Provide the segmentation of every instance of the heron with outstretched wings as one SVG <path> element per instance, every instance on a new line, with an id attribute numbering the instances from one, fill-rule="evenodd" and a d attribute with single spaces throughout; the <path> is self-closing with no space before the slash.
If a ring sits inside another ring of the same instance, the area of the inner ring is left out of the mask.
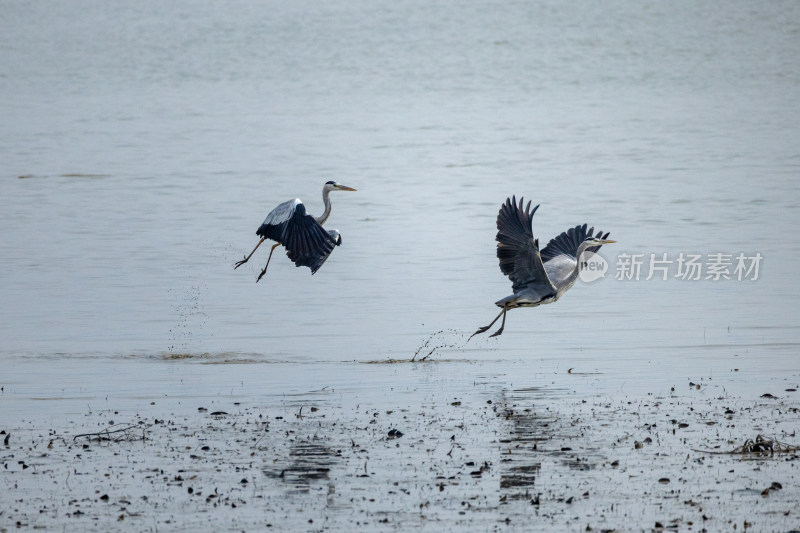
<path id="1" fill-rule="evenodd" d="M 583 255 L 588 252 L 597 252 L 602 245 L 617 242 L 607 239 L 609 233 L 594 233 L 594 228 L 587 229 L 586 224 L 573 227 L 551 240 L 545 248 L 540 250 L 538 240 L 532 234 L 532 218 L 539 205 L 530 210 L 531 201 L 525 206 L 522 197 L 518 205 L 513 197 L 507 199 L 500 209 L 497 219 L 497 255 L 501 271 L 511 280 L 514 293 L 494 303 L 502 309 L 490 324 L 477 330 L 472 336 L 485 332 L 499 319 L 503 319 L 500 328 L 490 336 L 497 336 L 503 333 L 507 310 L 521 307 L 532 307 L 555 302 L 576 282 L 580 271 Z"/>

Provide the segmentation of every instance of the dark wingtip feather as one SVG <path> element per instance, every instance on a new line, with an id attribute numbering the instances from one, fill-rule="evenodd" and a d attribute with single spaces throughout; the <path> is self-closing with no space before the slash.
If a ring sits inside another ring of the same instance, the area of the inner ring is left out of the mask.
<path id="1" fill-rule="evenodd" d="M 541 252 L 541 256 L 544 263 L 558 256 L 564 255 L 575 258 L 580 244 L 588 238 L 594 235 L 601 238 L 602 232 L 594 233 L 594 227 L 587 228 L 588 224 L 586 223 L 572 227 L 550 240 L 546 247 Z M 601 246 L 597 246 L 587 249 L 595 253 Z"/>

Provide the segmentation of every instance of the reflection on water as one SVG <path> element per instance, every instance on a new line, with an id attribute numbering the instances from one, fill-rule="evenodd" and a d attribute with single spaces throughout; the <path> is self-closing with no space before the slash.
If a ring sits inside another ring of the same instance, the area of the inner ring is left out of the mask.
<path id="1" fill-rule="evenodd" d="M 569 390 L 555 388 L 525 387 L 512 390 L 503 389 L 496 397 L 494 410 L 497 416 L 504 424 L 506 435 L 498 440 L 500 449 L 500 490 L 505 500 L 525 500 L 538 505 L 540 494 L 553 491 L 552 473 L 565 467 L 573 472 L 587 472 L 608 461 L 606 453 L 593 446 L 587 446 L 586 431 L 592 423 L 563 405 L 571 395 Z M 602 432 L 597 432 L 596 439 L 600 440 Z M 540 479 L 543 475 L 547 478 L 544 482 Z"/>
<path id="2" fill-rule="evenodd" d="M 510 498 L 515 499 L 531 499 L 531 495 L 530 490 L 534 487 L 537 476 L 541 469 L 541 463 L 532 463 L 528 465 L 516 466 L 511 466 L 501 473 L 500 484 L 500 488 L 502 492 L 510 493 Z M 523 493 L 516 489 L 525 489 Z"/>
<path id="3" fill-rule="evenodd" d="M 286 464 L 279 462 L 267 469 L 263 470 L 264 474 L 272 478 L 276 478 L 291 486 L 291 492 L 307 493 L 313 483 L 328 479 L 328 474 L 335 462 L 336 458 L 341 456 L 341 452 L 334 452 L 319 441 L 319 436 L 314 436 L 314 441 L 293 442 L 290 447 Z"/>
<path id="4" fill-rule="evenodd" d="M 550 391 L 540 388 L 532 387 L 522 390 L 518 389 L 513 391 L 502 390 L 495 403 L 495 412 L 500 419 L 505 421 L 508 433 L 507 437 L 498 439 L 502 450 L 507 450 L 501 458 L 500 489 L 505 498 L 516 500 L 534 500 L 534 488 L 541 469 L 541 455 L 538 450 L 541 442 L 546 448 L 546 442 L 553 438 L 553 432 L 558 431 L 555 417 L 547 412 L 545 406 L 548 399 L 552 400 L 558 397 L 558 391 Z"/>

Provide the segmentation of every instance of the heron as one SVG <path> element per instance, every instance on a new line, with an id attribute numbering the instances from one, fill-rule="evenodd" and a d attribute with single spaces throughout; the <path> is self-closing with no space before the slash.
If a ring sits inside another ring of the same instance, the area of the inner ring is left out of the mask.
<path id="1" fill-rule="evenodd" d="M 315 217 L 306 213 L 305 207 L 300 199 L 293 199 L 280 204 L 271 211 L 255 233 L 261 238 L 251 253 L 235 264 L 234 269 L 238 268 L 249 260 L 261 244 L 267 239 L 276 241 L 270 252 L 267 263 L 256 280 L 258 282 L 265 274 L 275 248 L 283 244 L 289 258 L 297 267 L 306 266 L 310 268 L 312 275 L 323 265 L 335 247 L 341 245 L 342 239 L 338 230 L 325 230 L 321 227 L 329 217 L 331 212 L 330 191 L 356 191 L 356 189 L 331 181 L 324 183 L 322 192 L 324 211 L 321 216 Z"/>
<path id="2" fill-rule="evenodd" d="M 494 303 L 502 309 L 495 319 L 487 326 L 480 328 L 471 337 L 486 331 L 502 316 L 501 326 L 491 337 L 503 334 L 507 310 L 522 307 L 533 307 L 556 302 L 573 286 L 579 276 L 584 254 L 591 252 L 596 253 L 602 245 L 617 242 L 607 238 L 610 233 L 594 232 L 594 227 L 587 229 L 587 224 L 575 226 L 555 237 L 540 252 L 538 239 L 534 238 L 532 230 L 532 219 L 539 205 L 530 210 L 531 201 L 523 209 L 524 197 L 518 203 L 514 195 L 502 205 L 497 218 L 497 255 L 501 271 L 511 280 L 514 293 Z"/>

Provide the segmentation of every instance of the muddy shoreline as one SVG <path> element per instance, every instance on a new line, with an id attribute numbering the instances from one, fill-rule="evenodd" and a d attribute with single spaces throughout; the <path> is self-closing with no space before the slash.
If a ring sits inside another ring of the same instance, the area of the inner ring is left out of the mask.
<path id="1" fill-rule="evenodd" d="M 488 388 L 473 384 L 456 395 L 452 388 L 411 397 L 399 391 L 371 395 L 371 400 L 329 387 L 263 401 L 212 398 L 172 401 L 156 397 L 137 410 L 88 408 L 77 416 L 46 421 L 22 418 L 2 427 L 2 507 L 0 529 L 180 531 L 199 530 L 256 531 L 337 531 L 354 528 L 382 531 L 414 530 L 683 531 L 799 531 L 800 455 L 795 449 L 728 454 L 758 435 L 793 446 L 798 444 L 799 403 L 793 391 L 751 399 L 703 393 L 698 383 L 665 394 L 601 395 L 541 387 Z"/>

